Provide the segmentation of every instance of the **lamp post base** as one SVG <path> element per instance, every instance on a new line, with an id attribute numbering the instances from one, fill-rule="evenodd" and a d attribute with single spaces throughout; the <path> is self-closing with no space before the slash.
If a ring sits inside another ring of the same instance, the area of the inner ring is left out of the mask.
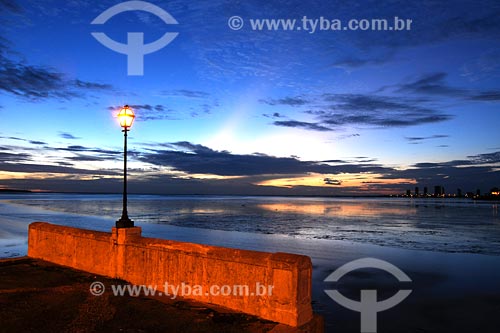
<path id="1" fill-rule="evenodd" d="M 123 216 L 118 220 L 117 220 L 115 225 L 117 229 L 118 228 L 129 228 L 134 227 L 134 222 L 127 216 Z"/>

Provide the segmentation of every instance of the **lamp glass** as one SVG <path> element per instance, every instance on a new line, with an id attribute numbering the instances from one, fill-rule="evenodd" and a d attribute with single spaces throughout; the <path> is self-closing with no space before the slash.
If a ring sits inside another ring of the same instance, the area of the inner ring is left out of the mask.
<path id="1" fill-rule="evenodd" d="M 121 128 L 122 127 L 125 129 L 129 129 L 132 125 L 135 118 L 135 115 L 132 109 L 128 106 L 124 106 L 120 111 L 118 114 L 118 117 Z"/>

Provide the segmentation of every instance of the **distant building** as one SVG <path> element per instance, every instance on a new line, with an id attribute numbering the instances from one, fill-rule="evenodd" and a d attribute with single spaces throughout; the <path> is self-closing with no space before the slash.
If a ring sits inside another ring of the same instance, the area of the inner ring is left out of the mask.
<path id="1" fill-rule="evenodd" d="M 437 186 L 437 184 L 434 188 L 434 196 L 439 197 L 437 196 L 441 196 L 442 193 L 441 188 L 442 190 L 442 186 Z"/>
<path id="2" fill-rule="evenodd" d="M 459 187 L 457 190 L 457 197 L 462 197 L 462 191 Z"/>
<path id="3" fill-rule="evenodd" d="M 406 192 L 406 196 L 411 196 L 411 190 L 408 189 Z"/>
<path id="4" fill-rule="evenodd" d="M 428 188 L 426 187 L 424 187 L 424 194 L 423 192 L 424 196 L 426 196 L 428 195 Z"/>
<path id="5" fill-rule="evenodd" d="M 419 187 L 417 187 L 419 186 L 415 187 L 415 196 L 417 196 L 418 198 L 419 194 Z"/>
<path id="6" fill-rule="evenodd" d="M 477 189 L 476 191 L 476 195 L 479 196 L 481 196 L 481 192 L 480 189 Z"/>
<path id="7" fill-rule="evenodd" d="M 435 186 L 434 189 L 434 196 L 436 197 L 440 197 L 445 195 L 445 188 L 442 186 Z"/>

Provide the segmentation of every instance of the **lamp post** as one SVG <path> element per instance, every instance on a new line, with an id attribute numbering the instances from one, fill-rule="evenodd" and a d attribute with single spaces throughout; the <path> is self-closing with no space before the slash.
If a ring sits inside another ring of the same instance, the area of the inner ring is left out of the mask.
<path id="1" fill-rule="evenodd" d="M 134 226 L 134 222 L 128 217 L 127 206 L 127 133 L 130 129 L 134 121 L 135 115 L 132 109 L 127 105 L 125 105 L 118 114 L 118 117 L 120 125 L 123 129 L 122 131 L 124 134 L 124 168 L 123 191 L 123 206 L 122 215 L 120 219 L 116 221 L 116 228 L 129 228 Z"/>

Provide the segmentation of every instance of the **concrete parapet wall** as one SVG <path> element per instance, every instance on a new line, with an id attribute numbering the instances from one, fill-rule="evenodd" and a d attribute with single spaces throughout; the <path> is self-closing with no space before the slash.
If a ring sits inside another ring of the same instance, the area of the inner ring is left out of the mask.
<path id="1" fill-rule="evenodd" d="M 170 292 L 164 288 L 166 282 L 171 286 L 201 286 L 203 293 L 183 296 L 200 301 L 215 304 L 277 322 L 299 327 L 313 319 L 311 304 L 311 282 L 312 266 L 310 258 L 306 256 L 284 253 L 270 253 L 227 248 L 151 238 L 141 237 L 141 228 L 113 228 L 111 233 L 87 230 L 51 224 L 43 222 L 35 222 L 29 225 L 28 256 L 81 270 L 114 278 L 119 278 L 136 285 L 156 285 L 159 291 Z M 213 286 L 236 286 L 248 286 L 251 293 L 247 295 L 219 295 L 206 292 Z M 267 292 L 258 296 L 253 294 L 257 285 L 267 288 Z"/>

